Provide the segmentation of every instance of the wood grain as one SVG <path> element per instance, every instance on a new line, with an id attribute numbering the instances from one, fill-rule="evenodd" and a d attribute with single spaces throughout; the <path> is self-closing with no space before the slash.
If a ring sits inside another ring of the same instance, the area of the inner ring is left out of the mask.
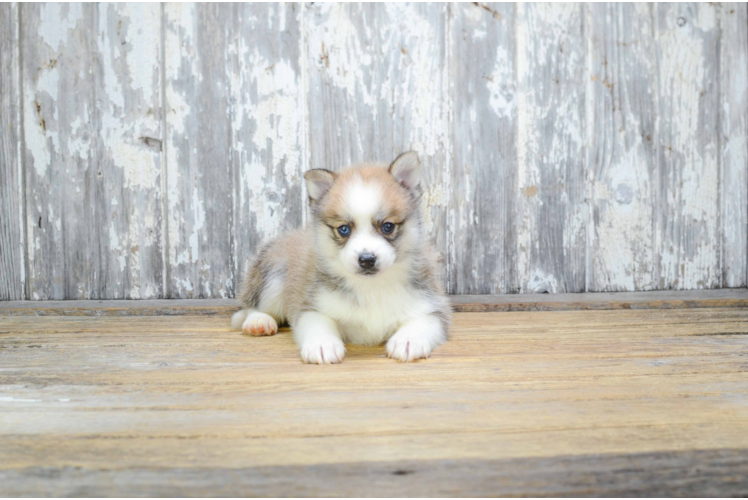
<path id="1" fill-rule="evenodd" d="M 599 3 L 586 6 L 588 39 L 587 112 L 591 125 L 587 130 L 589 139 L 587 188 L 590 196 L 587 291 L 651 290 L 657 288 L 657 270 L 655 266 L 655 248 L 654 221 L 657 217 L 655 197 L 658 177 L 656 121 L 657 93 L 651 91 L 651 83 L 657 79 L 657 58 L 653 36 L 652 7 L 645 4 L 607 4 Z"/>
<path id="2" fill-rule="evenodd" d="M 96 6 L 47 4 L 22 6 L 21 40 L 23 68 L 24 149 L 23 156 L 26 184 L 28 282 L 28 298 L 38 300 L 97 297 L 101 283 L 92 276 L 101 270 L 101 250 L 98 245 L 89 247 L 85 242 L 101 240 L 96 223 L 96 191 L 100 184 L 99 166 L 92 164 L 96 148 L 93 115 L 95 111 L 93 80 L 88 70 L 92 61 L 86 59 L 95 41 L 92 28 L 96 19 Z M 77 119 L 77 127 L 70 126 Z"/>
<path id="3" fill-rule="evenodd" d="M 149 298 L 161 296 L 162 271 L 160 225 L 160 49 L 159 40 L 160 12 L 157 6 L 143 7 L 109 4 L 40 4 L 24 6 L 21 32 L 23 65 L 26 198 L 29 272 L 29 299 L 93 298 Z"/>
<path id="4" fill-rule="evenodd" d="M 234 222 L 233 183 L 235 178 L 230 157 L 232 128 L 230 108 L 231 87 L 228 59 L 229 21 L 234 14 L 228 4 L 182 4 L 168 3 L 164 8 L 165 101 L 167 130 L 165 144 L 167 199 L 167 247 L 166 258 L 167 288 L 164 295 L 169 298 L 205 298 L 233 296 L 236 280 L 232 247 Z"/>
<path id="5" fill-rule="evenodd" d="M 710 4 L 657 4 L 655 26 L 658 63 L 658 95 L 659 105 L 658 162 L 660 166 L 656 225 L 657 255 L 660 289 L 680 289 L 713 288 L 720 285 L 721 277 L 719 256 L 721 244 L 719 233 L 719 110 L 720 106 L 718 78 L 719 42 L 718 6 Z"/>
<path id="6" fill-rule="evenodd" d="M 517 280 L 514 263 L 517 255 L 512 245 L 516 240 L 514 204 L 517 188 L 517 103 L 515 45 L 516 6 L 512 4 L 483 4 L 466 3 L 452 5 L 450 61 L 450 88 L 454 118 L 450 127 L 453 137 L 454 165 L 460 167 L 452 169 L 449 225 L 450 245 L 449 283 L 451 292 L 457 294 L 493 294 L 517 291 L 517 287 L 509 285 Z"/>
<path id="7" fill-rule="evenodd" d="M 301 20 L 305 6 L 294 4 L 237 4 L 233 7 L 229 43 L 229 67 L 231 87 L 230 107 L 232 141 L 230 145 L 234 190 L 232 254 L 235 258 L 234 277 L 238 280 L 246 271 L 247 261 L 255 255 L 261 245 L 280 232 L 301 226 L 303 210 L 306 204 L 302 194 L 303 172 L 308 169 L 308 159 L 304 157 L 305 115 L 303 111 L 305 92 L 301 71 L 302 55 Z M 212 296 L 233 297 L 239 281 L 220 287 Z"/>
<path id="8" fill-rule="evenodd" d="M 719 10 L 722 37 L 720 43 L 720 121 L 722 145 L 721 155 L 722 176 L 720 190 L 721 211 L 722 287 L 738 287 L 748 285 L 748 62 L 748 5 L 744 3 L 722 3 Z"/>
<path id="9" fill-rule="evenodd" d="M 517 233 L 515 261 L 518 276 L 510 289 L 528 293 L 580 292 L 585 290 L 586 263 L 585 258 L 587 215 L 585 196 L 586 160 L 584 155 L 585 117 L 583 104 L 586 79 L 585 41 L 583 30 L 583 7 L 578 4 L 517 4 L 517 103 L 518 129 L 517 143 L 519 192 L 515 192 Z"/>
<path id="10" fill-rule="evenodd" d="M 161 98 L 162 91 L 161 66 L 161 11 L 158 5 L 103 4 L 98 6 L 98 29 L 97 44 L 93 49 L 98 56 L 96 63 L 101 66 L 94 71 L 95 89 L 105 89 L 105 98 L 100 91 L 96 95 L 99 108 L 98 152 L 92 163 L 99 166 L 104 181 L 95 201 L 102 207 L 100 240 L 108 240 L 108 246 L 94 240 L 87 245 L 98 244 L 109 254 L 102 262 L 105 267 L 98 272 L 101 280 L 98 297 L 136 299 L 163 298 L 162 180 L 163 122 Z"/>
<path id="11" fill-rule="evenodd" d="M 0 203 L 0 271 L 0 300 L 19 300 L 25 298 L 25 261 L 23 237 L 23 173 L 20 161 L 21 130 L 20 125 L 21 111 L 20 106 L 19 69 L 19 9 L 16 3 L 2 3 L 0 7 Z"/>
<path id="12" fill-rule="evenodd" d="M 227 330 L 226 318 L 203 317 L 55 318 L 1 317 L 0 350 L 3 354 L 0 466 L 3 491 L 17 495 L 51 495 L 54 491 L 123 496 L 136 494 L 216 495 L 220 492 L 261 492 L 270 496 L 322 494 L 373 495 L 371 478 L 392 478 L 402 495 L 431 494 L 473 496 L 491 487 L 518 495 L 548 492 L 596 495 L 637 491 L 721 493 L 743 491 L 748 443 L 748 386 L 744 356 L 748 354 L 748 308 L 687 310 L 476 313 L 456 313 L 451 340 L 425 361 L 401 365 L 383 356 L 383 347 L 351 347 L 342 366 L 310 366 L 299 363 L 296 346 L 286 329 L 272 338 L 250 338 Z M 494 482 L 513 471 L 519 471 L 515 480 Z M 537 481 L 519 470 L 537 471 Z"/>
<path id="13" fill-rule="evenodd" d="M 607 454 L 545 458 L 531 458 L 488 460 L 474 459 L 415 461 L 396 460 L 385 462 L 232 468 L 130 468 L 125 471 L 101 469 L 97 470 L 54 467 L 35 467 L 13 470 L 0 470 L 0 479 L 8 496 L 86 496 L 109 497 L 126 492 L 128 496 L 249 497 L 404 497 L 454 497 L 467 494 L 477 497 L 516 496 L 539 497 L 552 496 L 575 497 L 598 496 L 623 497 L 741 497 L 748 489 L 747 477 L 748 451 L 725 449 L 611 455 Z"/>

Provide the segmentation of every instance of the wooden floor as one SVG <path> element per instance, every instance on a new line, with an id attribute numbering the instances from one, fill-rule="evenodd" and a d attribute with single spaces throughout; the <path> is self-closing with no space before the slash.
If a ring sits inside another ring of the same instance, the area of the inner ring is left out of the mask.
<path id="1" fill-rule="evenodd" d="M 748 308 L 701 309 L 475 313 L 456 313 L 451 340 L 425 361 L 403 365 L 385 358 L 383 348 L 350 347 L 342 366 L 303 366 L 288 330 L 270 338 L 251 338 L 229 330 L 226 316 L 116 317 L 0 316 L 0 496 L 245 496 L 287 496 L 706 495 L 748 495 Z"/>

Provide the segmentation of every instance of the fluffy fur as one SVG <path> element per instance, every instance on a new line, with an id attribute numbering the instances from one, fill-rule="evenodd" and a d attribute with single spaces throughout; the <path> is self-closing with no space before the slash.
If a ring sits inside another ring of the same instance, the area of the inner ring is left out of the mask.
<path id="1" fill-rule="evenodd" d="M 421 192 L 419 159 L 415 152 L 400 155 L 391 165 L 362 165 L 337 173 L 319 169 L 311 170 L 305 174 L 312 215 L 310 227 L 281 235 L 263 247 L 252 264 L 243 284 L 241 299 L 244 308 L 232 317 L 232 326 L 253 335 L 271 335 L 277 332 L 278 324 L 288 323 L 292 328 L 304 362 L 325 364 L 342 362 L 345 352 L 345 343 L 375 345 L 385 342 L 387 355 L 402 362 L 428 357 L 432 350 L 446 340 L 450 321 L 450 308 L 440 284 L 435 256 L 424 230 L 419 201 Z M 341 226 L 348 226 L 349 234 L 341 234 Z"/>

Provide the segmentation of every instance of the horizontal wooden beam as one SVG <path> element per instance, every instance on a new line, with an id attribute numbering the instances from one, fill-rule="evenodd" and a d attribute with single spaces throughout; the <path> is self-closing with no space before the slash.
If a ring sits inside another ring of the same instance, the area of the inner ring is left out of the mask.
<path id="1" fill-rule="evenodd" d="M 703 290 L 595 293 L 533 294 L 490 295 L 463 295 L 451 297 L 454 309 L 461 312 L 541 311 L 582 310 L 645 309 L 717 308 L 726 307 L 748 307 L 748 288 L 733 289 Z"/>
<path id="2" fill-rule="evenodd" d="M 455 312 L 557 311 L 572 310 L 656 309 L 705 308 L 723 308 L 748 307 L 748 288 L 736 289 L 600 293 L 481 295 L 458 295 L 450 297 Z M 191 315 L 229 315 L 240 308 L 236 299 L 159 299 L 155 300 L 81 300 L 59 301 L 12 301 L 0 302 L 0 315 L 43 316 L 154 316 Z"/>

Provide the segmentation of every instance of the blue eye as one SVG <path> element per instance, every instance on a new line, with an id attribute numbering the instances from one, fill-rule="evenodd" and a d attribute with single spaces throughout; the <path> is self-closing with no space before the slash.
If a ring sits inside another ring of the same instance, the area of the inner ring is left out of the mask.
<path id="1" fill-rule="evenodd" d="M 351 231 L 350 227 L 347 225 L 343 225 L 339 227 L 338 226 L 337 230 L 340 235 L 344 237 L 350 235 Z"/>
<path id="2" fill-rule="evenodd" d="M 381 229 L 384 234 L 389 234 L 393 232 L 395 228 L 395 224 L 390 222 L 387 222 L 382 225 Z"/>

